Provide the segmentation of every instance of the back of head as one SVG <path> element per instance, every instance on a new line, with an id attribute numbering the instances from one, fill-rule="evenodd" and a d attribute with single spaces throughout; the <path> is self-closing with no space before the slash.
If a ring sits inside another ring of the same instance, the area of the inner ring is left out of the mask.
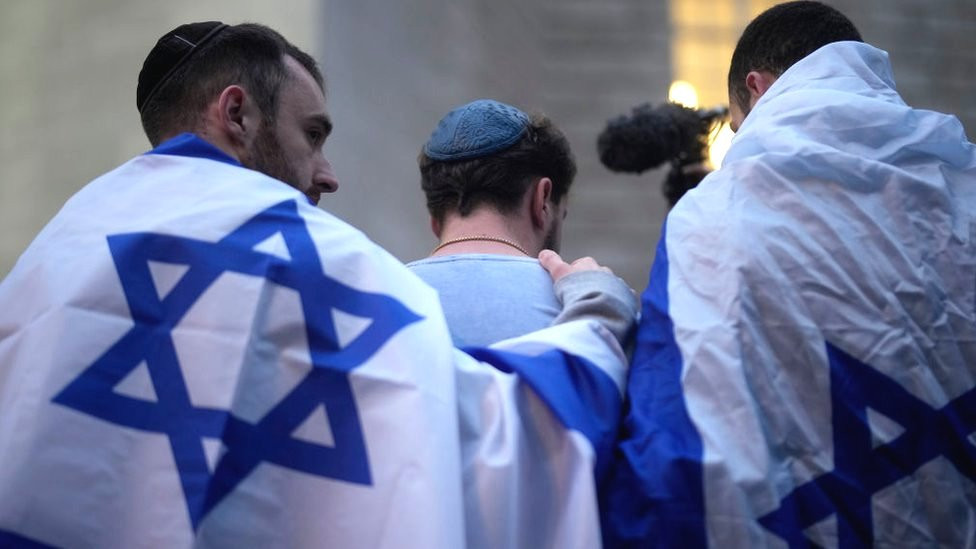
<path id="1" fill-rule="evenodd" d="M 313 58 L 290 43 L 276 31 L 259 24 L 244 24 L 229 26 L 219 22 L 202 22 L 182 25 L 162 36 L 146 58 L 138 79 L 137 104 L 145 133 L 154 146 L 167 137 L 183 132 L 198 130 L 205 109 L 228 85 L 241 85 L 256 102 L 266 121 L 273 121 L 277 113 L 278 91 L 288 74 L 284 62 L 285 56 L 290 56 L 300 63 L 322 87 L 323 78 Z"/>
<path id="2" fill-rule="evenodd" d="M 480 206 L 487 205 L 506 215 L 516 211 L 532 182 L 544 176 L 552 180 L 551 201 L 558 202 L 566 195 L 576 173 L 575 160 L 565 136 L 543 115 L 528 116 L 512 106 L 489 100 L 479 100 L 453 110 L 441 120 L 419 156 L 421 182 L 430 215 L 441 222 L 449 212 L 465 217 Z"/>
<path id="3" fill-rule="evenodd" d="M 841 41 L 864 41 L 852 21 L 835 9 L 819 2 L 803 0 L 776 5 L 759 15 L 747 26 L 739 40 L 732 57 L 728 80 L 730 98 L 738 102 L 741 108 L 749 104 L 749 94 L 745 82 L 747 74 L 752 71 L 766 71 L 777 77 L 798 61 L 825 45 Z"/>

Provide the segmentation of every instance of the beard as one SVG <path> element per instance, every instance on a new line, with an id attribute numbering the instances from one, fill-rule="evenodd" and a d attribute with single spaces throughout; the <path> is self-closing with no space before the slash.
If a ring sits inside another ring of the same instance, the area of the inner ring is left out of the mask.
<path id="1" fill-rule="evenodd" d="M 557 223 L 553 223 L 543 241 L 543 249 L 549 249 L 558 253 L 560 245 L 560 231 Z"/>
<path id="2" fill-rule="evenodd" d="M 266 121 L 259 130 L 250 152 L 250 161 L 244 166 L 269 176 L 300 190 L 298 184 L 299 178 L 286 158 L 275 133 L 271 128 L 274 124 Z"/>

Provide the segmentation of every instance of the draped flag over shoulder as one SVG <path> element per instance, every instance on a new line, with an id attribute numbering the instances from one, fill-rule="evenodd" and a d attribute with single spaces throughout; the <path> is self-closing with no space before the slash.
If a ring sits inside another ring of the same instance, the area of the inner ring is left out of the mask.
<path id="1" fill-rule="evenodd" d="M 594 471 L 605 468 L 620 404 L 625 368 L 618 344 L 596 323 L 576 321 L 468 355 L 453 349 L 434 291 L 356 230 L 308 204 L 297 191 L 240 166 L 196 137 L 184 135 L 100 178 L 75 195 L 29 247 L 0 289 L 0 546 L 180 547 L 197 546 L 282 547 L 591 547 L 600 543 Z"/>
<path id="2" fill-rule="evenodd" d="M 668 217 L 646 293 L 628 390 L 630 404 L 603 505 L 606 545 L 641 547 L 976 547 L 976 161 L 976 152 L 955 117 L 908 108 L 895 92 L 886 53 L 865 44 L 839 43 L 824 47 L 787 70 L 763 96 L 740 128 L 722 167 L 680 201 Z"/>

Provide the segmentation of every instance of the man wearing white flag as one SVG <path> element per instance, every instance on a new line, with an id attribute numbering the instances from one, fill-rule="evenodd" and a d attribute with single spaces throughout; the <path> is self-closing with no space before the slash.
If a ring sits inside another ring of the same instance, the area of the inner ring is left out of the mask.
<path id="1" fill-rule="evenodd" d="M 601 540 L 595 492 L 608 463 L 626 369 L 615 336 L 588 316 L 467 354 L 453 348 L 435 292 L 358 231 L 312 205 L 339 185 L 321 149 L 331 128 L 316 62 L 267 27 L 210 22 L 182 25 L 159 40 L 140 73 L 137 104 L 154 149 L 92 182 L 72 197 L 23 254 L 0 288 L 0 547 L 593 547 Z M 570 266 L 551 256 L 548 265 L 555 279 L 597 267 L 590 259 Z"/>
<path id="2" fill-rule="evenodd" d="M 908 107 L 897 94 L 886 53 L 863 42 L 854 25 L 838 11 L 817 2 L 793 2 L 772 7 L 747 26 L 732 57 L 729 83 L 733 128 L 739 128 L 721 168 L 684 197 L 668 215 L 647 290 L 628 387 L 629 407 L 611 473 L 603 514 L 606 545 L 640 547 L 973 547 L 976 543 L 976 153 L 956 117 Z"/>

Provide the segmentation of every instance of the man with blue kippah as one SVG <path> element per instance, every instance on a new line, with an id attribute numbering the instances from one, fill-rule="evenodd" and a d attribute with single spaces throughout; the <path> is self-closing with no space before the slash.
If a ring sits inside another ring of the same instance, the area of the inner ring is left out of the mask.
<path id="1" fill-rule="evenodd" d="M 458 346 L 485 345 L 524 334 L 573 317 L 579 304 L 603 313 L 602 322 L 624 340 L 636 317 L 636 304 L 627 285 L 606 268 L 576 273 L 553 283 L 544 266 L 557 259 L 562 223 L 567 213 L 568 192 L 577 170 L 568 141 L 545 115 L 529 116 L 513 106 L 482 98 L 454 109 L 440 121 L 419 156 L 422 188 L 425 194 L 433 233 L 440 241 L 428 258 L 408 263 L 408 267 L 438 291 L 454 341 Z"/>

